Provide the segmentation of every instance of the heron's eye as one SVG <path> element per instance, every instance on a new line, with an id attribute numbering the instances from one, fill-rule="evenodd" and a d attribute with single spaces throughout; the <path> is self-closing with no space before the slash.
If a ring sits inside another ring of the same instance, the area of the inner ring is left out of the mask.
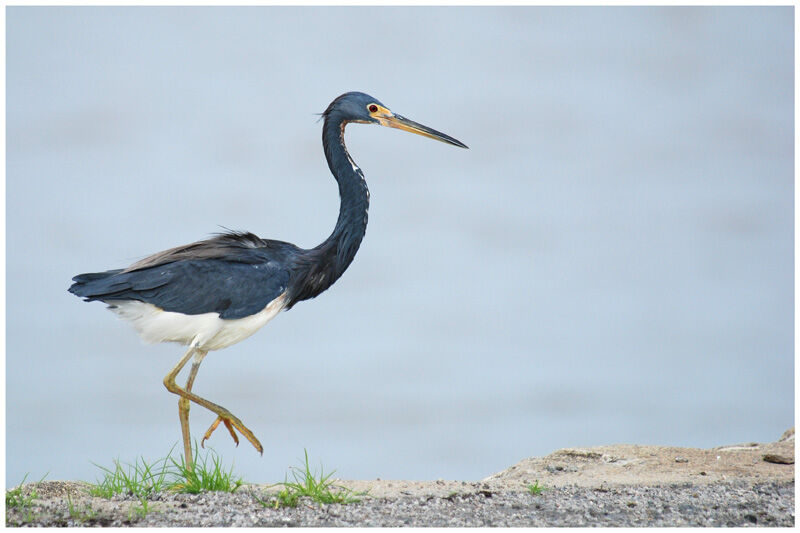
<path id="1" fill-rule="evenodd" d="M 373 104 L 371 104 L 368 106 L 368 110 L 372 113 L 374 113 L 378 111 L 378 109 L 377 105 Z"/>

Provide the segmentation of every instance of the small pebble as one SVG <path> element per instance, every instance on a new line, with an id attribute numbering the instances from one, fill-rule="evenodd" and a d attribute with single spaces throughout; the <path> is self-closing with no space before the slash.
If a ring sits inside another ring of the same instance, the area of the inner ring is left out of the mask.
<path id="1" fill-rule="evenodd" d="M 794 464 L 794 456 L 785 455 L 774 453 L 768 453 L 763 455 L 763 460 L 767 462 L 779 464 Z"/>

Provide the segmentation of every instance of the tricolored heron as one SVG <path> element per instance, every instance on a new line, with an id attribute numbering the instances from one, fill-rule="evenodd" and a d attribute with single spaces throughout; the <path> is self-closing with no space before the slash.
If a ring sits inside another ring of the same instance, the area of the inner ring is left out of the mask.
<path id="1" fill-rule="evenodd" d="M 364 236 L 367 223 L 369 192 L 362 172 L 349 155 L 344 142 L 344 130 L 348 123 L 378 124 L 418 134 L 463 148 L 468 147 L 456 139 L 392 112 L 377 99 L 361 92 L 348 92 L 336 98 L 325 111 L 322 138 L 328 166 L 338 183 L 341 204 L 337 222 L 331 236 L 313 249 L 303 249 L 287 242 L 262 239 L 249 232 L 227 232 L 213 238 L 159 252 L 122 269 L 77 275 L 68 291 L 89 301 L 103 301 L 114 312 L 131 323 L 146 342 L 176 342 L 190 347 L 162 381 L 169 391 L 179 396 L 179 414 L 187 468 L 193 467 L 188 415 L 191 401 L 211 411 L 218 416 L 203 436 L 202 445 L 222 422 L 238 446 L 237 429 L 263 455 L 262 445 L 252 432 L 228 410 L 193 393 L 192 387 L 201 362 L 209 351 L 222 349 L 249 337 L 281 311 L 291 309 L 297 302 L 316 297 L 332 285 L 350 265 Z M 184 388 L 179 387 L 174 380 L 191 358 L 193 362 Z"/>

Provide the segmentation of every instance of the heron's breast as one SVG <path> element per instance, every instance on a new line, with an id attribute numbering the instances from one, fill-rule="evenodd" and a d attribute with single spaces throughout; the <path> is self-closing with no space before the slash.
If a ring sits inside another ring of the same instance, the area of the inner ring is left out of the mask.
<path id="1" fill-rule="evenodd" d="M 191 315 L 176 312 L 166 311 L 154 305 L 145 302 L 129 300 L 121 301 L 108 301 L 111 310 L 131 323 L 144 341 L 149 343 L 174 342 L 186 345 L 196 343 L 199 348 L 209 351 L 225 348 L 249 337 L 275 317 L 286 305 L 287 299 L 285 293 L 275 299 L 259 312 L 246 317 L 235 319 L 223 319 L 215 312 Z"/>

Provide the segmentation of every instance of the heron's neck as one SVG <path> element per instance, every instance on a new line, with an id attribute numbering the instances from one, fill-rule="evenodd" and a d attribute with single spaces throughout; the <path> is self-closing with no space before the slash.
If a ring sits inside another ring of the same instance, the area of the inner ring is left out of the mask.
<path id="1" fill-rule="evenodd" d="M 304 287 L 294 300 L 298 301 L 313 298 L 328 288 L 341 276 L 351 263 L 365 234 L 368 218 L 369 192 L 362 172 L 351 159 L 344 144 L 344 128 L 347 122 L 334 115 L 326 116 L 322 135 L 326 158 L 330 169 L 338 183 L 341 204 L 338 219 L 333 231 L 327 239 L 315 248 L 308 250 L 303 271 Z"/>
<path id="2" fill-rule="evenodd" d="M 323 142 L 326 158 L 330 169 L 338 183 L 340 198 L 340 211 L 336 225 L 332 233 L 318 248 L 329 250 L 336 253 L 335 270 L 337 279 L 351 263 L 365 234 L 368 219 L 369 193 L 363 173 L 352 160 L 344 145 L 344 130 L 346 123 L 329 116 L 325 122 L 323 130 Z"/>

